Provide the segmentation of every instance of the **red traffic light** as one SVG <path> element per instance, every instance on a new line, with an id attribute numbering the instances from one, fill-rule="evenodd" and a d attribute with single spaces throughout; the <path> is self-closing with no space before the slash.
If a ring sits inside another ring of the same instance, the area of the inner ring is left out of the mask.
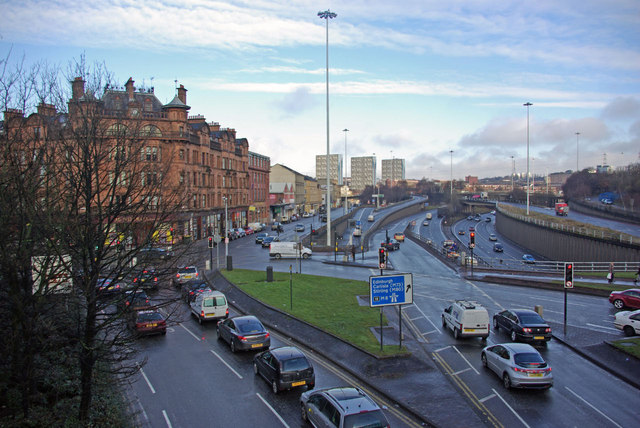
<path id="1" fill-rule="evenodd" d="M 568 264 L 567 267 L 567 269 L 572 269 L 572 265 L 570 264 Z"/>

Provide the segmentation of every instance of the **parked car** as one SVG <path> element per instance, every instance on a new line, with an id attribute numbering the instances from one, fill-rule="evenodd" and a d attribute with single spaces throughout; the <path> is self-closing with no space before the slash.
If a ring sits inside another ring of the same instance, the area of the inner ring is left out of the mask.
<path id="1" fill-rule="evenodd" d="M 193 279 L 197 279 L 199 275 L 198 270 L 196 266 L 186 266 L 184 267 L 178 268 L 177 274 L 173 277 L 172 282 L 174 287 L 178 287 L 187 281 Z"/>
<path id="2" fill-rule="evenodd" d="M 489 240 L 492 241 L 497 241 L 497 236 L 495 234 L 491 233 L 489 236 Z"/>
<path id="3" fill-rule="evenodd" d="M 279 222 L 273 222 L 271 226 L 271 230 L 278 230 L 279 226 L 281 226 L 281 223 Z"/>
<path id="4" fill-rule="evenodd" d="M 394 239 L 390 239 L 389 242 L 384 241 L 379 245 L 383 248 L 385 248 L 389 251 L 391 251 L 398 250 L 400 247 L 400 242 Z"/>
<path id="5" fill-rule="evenodd" d="M 513 309 L 509 310 L 504 310 L 494 315 L 493 320 L 494 330 L 504 329 L 505 333 L 508 334 L 513 342 L 520 341 L 536 342 L 545 343 L 550 340 L 552 336 L 550 327 L 539 314 L 534 311 L 525 309 Z"/>
<path id="6" fill-rule="evenodd" d="M 633 311 L 620 311 L 615 314 L 614 326 L 624 332 L 626 336 L 640 335 L 640 310 Z"/>
<path id="7" fill-rule="evenodd" d="M 278 236 L 266 236 L 262 241 L 262 247 L 265 248 L 269 248 L 272 242 L 280 242 L 280 240 Z"/>
<path id="8" fill-rule="evenodd" d="M 151 305 L 148 296 L 144 290 L 130 290 L 125 292 L 123 303 L 127 309 L 135 311 L 139 311 L 151 308 Z"/>
<path id="9" fill-rule="evenodd" d="M 400 242 L 404 242 L 405 238 L 405 237 L 404 233 L 400 232 L 396 232 L 394 235 L 394 239 Z"/>
<path id="10" fill-rule="evenodd" d="M 165 335 L 166 333 L 166 321 L 163 315 L 157 311 L 149 310 L 144 311 L 136 311 L 130 316 L 129 327 L 138 335 L 160 334 Z"/>
<path id="11" fill-rule="evenodd" d="M 303 218 L 307 218 L 311 217 L 311 214 L 307 212 L 304 212 L 302 215 Z"/>
<path id="12" fill-rule="evenodd" d="M 490 321 L 487 309 L 475 301 L 458 300 L 443 310 L 442 317 L 442 327 L 452 329 L 455 339 L 466 337 L 480 337 L 485 340 L 490 334 Z"/>
<path id="13" fill-rule="evenodd" d="M 269 236 L 268 233 L 258 233 L 255 237 L 255 243 L 257 244 L 261 244 L 265 238 Z"/>
<path id="14" fill-rule="evenodd" d="M 493 251 L 496 252 L 503 252 L 504 250 L 503 245 L 500 243 L 495 243 L 493 247 Z"/>
<path id="15" fill-rule="evenodd" d="M 533 256 L 529 254 L 524 254 L 522 257 L 523 263 L 530 264 L 535 264 L 535 260 Z"/>
<path id="16" fill-rule="evenodd" d="M 481 353 L 481 360 L 484 367 L 488 368 L 498 375 L 502 380 L 505 388 L 509 389 L 513 387 L 532 388 L 542 388 L 547 389 L 553 386 L 553 377 L 551 368 L 536 349 L 529 344 L 513 343 L 506 343 L 484 347 Z"/>
<path id="17" fill-rule="evenodd" d="M 336 427 L 340 428 L 355 427 L 389 427 L 390 425 L 382 410 L 365 392 L 358 388 L 348 387 L 338 387 L 302 392 L 300 402 L 302 419 L 317 427 Z"/>
<path id="18" fill-rule="evenodd" d="M 295 347 L 289 346 L 271 349 L 257 354 L 254 358 L 253 364 L 254 374 L 259 375 L 265 379 L 271 386 L 273 393 L 276 394 L 283 390 L 289 390 L 295 387 L 307 385 L 307 390 L 313 389 L 315 385 L 315 378 L 314 369 L 311 363 L 306 357 L 302 351 Z"/>
<path id="19" fill-rule="evenodd" d="M 228 304 L 226 297 L 222 292 L 207 290 L 206 289 L 197 294 L 196 294 L 194 299 L 190 303 L 191 314 L 197 317 L 200 324 L 205 321 L 225 319 L 228 318 L 229 313 Z"/>
<path id="20" fill-rule="evenodd" d="M 255 233 L 254 229 L 251 229 L 253 228 L 247 226 L 247 227 L 244 228 L 246 236 L 247 235 L 251 235 Z"/>
<path id="21" fill-rule="evenodd" d="M 297 224 L 295 227 L 295 232 L 304 232 L 305 230 L 305 226 L 302 224 Z"/>
<path id="22" fill-rule="evenodd" d="M 613 304 L 616 309 L 630 308 L 635 309 L 640 309 L 640 289 L 629 289 L 622 291 L 612 291 L 609 296 L 609 302 Z"/>
<path id="23" fill-rule="evenodd" d="M 157 247 L 145 247 L 139 249 L 138 253 L 138 257 L 142 260 L 165 260 L 169 259 L 173 256 L 173 252 L 168 249 Z"/>
<path id="24" fill-rule="evenodd" d="M 157 290 L 158 288 L 159 280 L 158 275 L 154 268 L 149 267 L 142 270 L 138 275 L 134 277 L 133 281 L 134 285 L 137 285 L 144 289 L 148 289 Z"/>
<path id="25" fill-rule="evenodd" d="M 238 237 L 241 238 L 246 236 L 246 233 L 244 229 L 240 228 L 234 228 L 235 232 Z"/>
<path id="26" fill-rule="evenodd" d="M 217 327 L 217 339 L 226 341 L 229 345 L 232 352 L 239 350 L 268 349 L 270 345 L 270 334 L 256 317 L 251 315 L 237 316 L 218 322 Z"/>
<path id="27" fill-rule="evenodd" d="M 205 281 L 197 279 L 192 279 L 182 284 L 181 293 L 182 298 L 188 303 L 193 301 L 197 295 L 205 291 L 212 291 L 211 286 Z"/>

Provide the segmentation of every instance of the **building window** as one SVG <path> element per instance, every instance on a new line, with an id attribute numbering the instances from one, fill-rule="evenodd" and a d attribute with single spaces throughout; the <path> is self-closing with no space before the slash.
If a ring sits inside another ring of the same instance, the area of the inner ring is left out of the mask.
<path id="1" fill-rule="evenodd" d="M 184 149 L 180 149 L 179 152 L 179 159 L 184 160 L 185 156 L 185 154 Z"/>
<path id="2" fill-rule="evenodd" d="M 182 185 L 184 184 L 185 174 L 183 170 L 180 174 L 179 179 L 179 184 Z"/>

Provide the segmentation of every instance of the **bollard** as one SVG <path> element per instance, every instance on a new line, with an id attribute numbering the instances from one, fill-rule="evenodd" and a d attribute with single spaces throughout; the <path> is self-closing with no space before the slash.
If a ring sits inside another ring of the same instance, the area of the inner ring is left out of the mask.
<path id="1" fill-rule="evenodd" d="M 543 317 L 543 309 L 542 305 L 535 305 L 534 310 L 541 317 Z"/>
<path id="2" fill-rule="evenodd" d="M 273 282 L 273 267 L 271 266 L 267 266 L 266 269 L 266 281 L 269 282 Z"/>
<path id="3" fill-rule="evenodd" d="M 227 269 L 228 271 L 232 271 L 233 269 L 232 260 L 232 256 L 228 255 L 226 260 L 227 262 Z"/>

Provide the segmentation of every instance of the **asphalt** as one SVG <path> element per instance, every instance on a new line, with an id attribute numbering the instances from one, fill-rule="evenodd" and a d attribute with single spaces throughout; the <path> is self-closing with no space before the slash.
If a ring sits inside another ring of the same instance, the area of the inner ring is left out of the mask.
<path id="1" fill-rule="evenodd" d="M 412 352 L 407 356 L 388 358 L 380 358 L 348 343 L 331 334 L 275 308 L 264 304 L 248 295 L 230 283 L 217 271 L 209 272 L 215 287 L 226 294 L 231 304 L 241 312 L 255 314 L 271 329 L 331 361 L 348 372 L 362 383 L 384 397 L 387 401 L 411 414 L 425 426 L 444 427 L 463 427 L 484 425 L 484 421 L 471 409 L 470 402 L 462 396 L 449 379 L 435 364 L 431 355 L 409 334 L 410 330 L 406 325 L 403 344 Z M 636 388 L 640 389 L 640 360 L 621 352 L 606 341 L 607 336 L 580 327 L 568 326 L 565 333 L 563 325 L 551 323 L 555 339 L 562 343 L 589 361 Z M 324 263 L 333 263 L 365 268 L 378 268 L 376 259 L 371 258 L 345 261 L 340 256 L 336 262 L 333 256 L 323 258 Z M 397 311 L 385 307 L 385 315 L 394 330 L 398 330 L 399 325 Z M 385 330 L 385 344 L 387 337 L 397 337 L 398 333 L 388 336 Z"/>

